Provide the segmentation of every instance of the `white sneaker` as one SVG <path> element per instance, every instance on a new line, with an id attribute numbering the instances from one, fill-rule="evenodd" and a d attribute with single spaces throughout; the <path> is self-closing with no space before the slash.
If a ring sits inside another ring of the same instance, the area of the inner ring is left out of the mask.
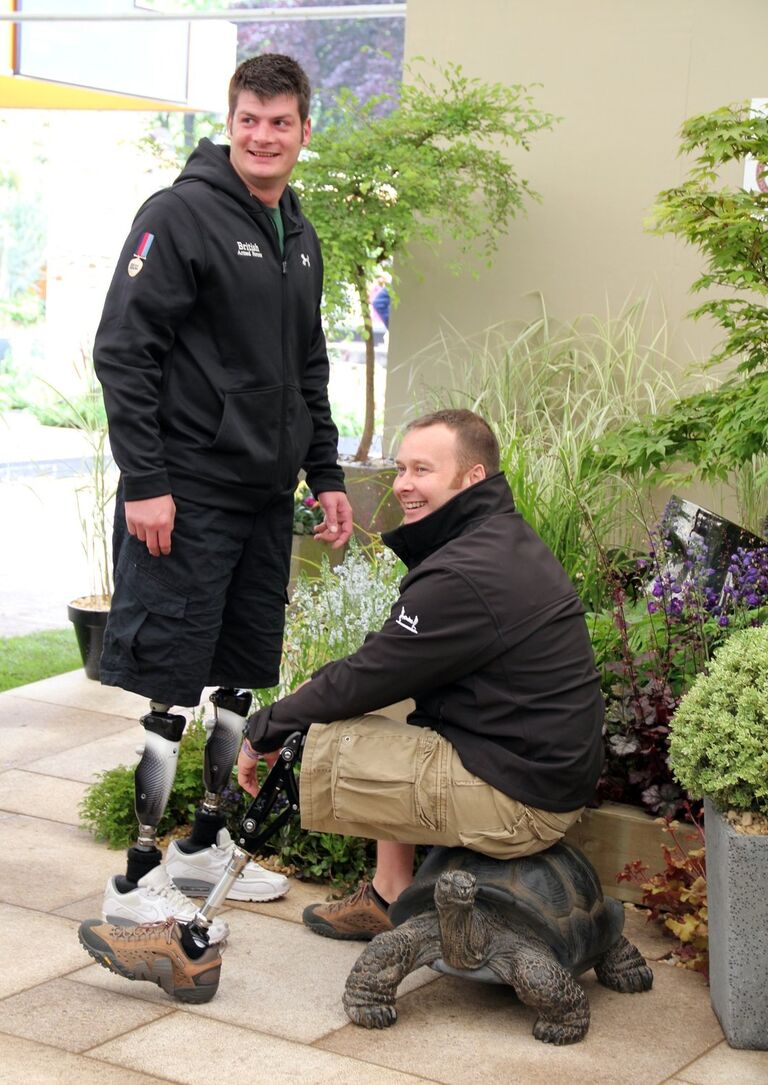
<path id="1" fill-rule="evenodd" d="M 158 865 L 140 879 L 137 888 L 126 893 L 119 893 L 113 877 L 108 880 L 103 900 L 102 915 L 106 921 L 116 926 L 131 926 L 164 921 L 171 917 L 182 923 L 189 923 L 196 914 L 197 906 L 182 893 L 172 882 L 166 870 L 162 865 Z M 221 918 L 215 917 L 208 932 L 211 944 L 219 943 L 229 935 L 228 925 Z"/>
<path id="2" fill-rule="evenodd" d="M 220 879 L 232 856 L 234 846 L 227 828 L 218 831 L 216 844 L 196 852 L 186 853 L 179 848 L 177 841 L 173 841 L 168 848 L 165 864 L 168 873 L 178 887 L 185 893 L 195 896 L 205 896 Z M 250 860 L 227 895 L 227 899 L 246 901 L 268 901 L 281 897 L 289 891 L 290 883 L 285 876 L 265 869 Z"/>

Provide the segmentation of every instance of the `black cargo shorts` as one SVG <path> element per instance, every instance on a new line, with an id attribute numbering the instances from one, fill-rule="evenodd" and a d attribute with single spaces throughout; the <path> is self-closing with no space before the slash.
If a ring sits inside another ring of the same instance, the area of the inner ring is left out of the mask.
<path id="1" fill-rule="evenodd" d="M 223 510 L 176 498 L 176 515 L 170 555 L 152 557 L 144 544 L 126 532 L 123 499 L 119 493 L 115 511 L 115 590 L 105 634 L 101 666 L 101 683 L 120 687 L 164 703 L 182 706 L 198 705 L 204 686 L 267 687 L 277 684 L 283 637 L 292 534 L 293 494 L 289 491 L 272 498 L 255 513 Z"/>

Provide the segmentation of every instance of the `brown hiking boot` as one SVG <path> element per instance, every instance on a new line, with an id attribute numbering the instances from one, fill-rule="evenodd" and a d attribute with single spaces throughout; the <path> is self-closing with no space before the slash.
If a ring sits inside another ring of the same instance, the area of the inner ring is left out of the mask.
<path id="1" fill-rule="evenodd" d="M 79 929 L 79 940 L 88 953 L 107 969 L 128 979 L 154 982 L 172 996 L 183 1002 L 202 1003 L 212 999 L 218 988 L 221 963 L 220 946 L 210 945 L 197 957 L 190 957 L 182 942 L 180 925 L 171 918 L 163 922 L 127 927 L 117 927 L 98 920 L 87 920 L 82 922 Z"/>
<path id="2" fill-rule="evenodd" d="M 305 925 L 320 935 L 338 939 L 361 940 L 370 940 L 379 933 L 393 929 L 393 925 L 389 918 L 386 910 L 380 905 L 375 896 L 370 882 L 362 881 L 354 893 L 339 900 L 311 905 L 304 909 L 302 918 Z"/>

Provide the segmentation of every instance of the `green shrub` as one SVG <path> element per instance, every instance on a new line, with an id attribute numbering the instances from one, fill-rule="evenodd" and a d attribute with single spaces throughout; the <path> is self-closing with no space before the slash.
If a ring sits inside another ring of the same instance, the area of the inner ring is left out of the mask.
<path id="1" fill-rule="evenodd" d="M 768 627 L 742 629 L 734 633 L 716 653 L 706 672 L 700 674 L 671 719 L 670 763 L 676 777 L 694 797 L 707 795 L 720 810 L 733 809 L 768 814 Z"/>

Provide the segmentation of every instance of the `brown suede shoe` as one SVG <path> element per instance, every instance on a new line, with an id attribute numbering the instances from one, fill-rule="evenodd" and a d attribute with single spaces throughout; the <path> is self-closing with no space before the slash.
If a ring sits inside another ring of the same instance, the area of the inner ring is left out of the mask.
<path id="1" fill-rule="evenodd" d="M 203 1003 L 212 999 L 218 988 L 221 963 L 220 946 L 210 945 L 197 957 L 190 957 L 181 941 L 179 925 L 172 918 L 164 922 L 128 927 L 119 927 L 97 920 L 82 921 L 79 930 L 79 940 L 88 953 L 107 969 L 128 979 L 154 982 L 174 998 L 187 1003 Z"/>
<path id="2" fill-rule="evenodd" d="M 330 938 L 353 940 L 370 940 L 378 934 L 393 929 L 393 925 L 388 916 L 386 911 L 379 903 L 374 895 L 370 882 L 362 881 L 354 893 L 339 900 L 311 905 L 303 910 L 303 923 L 316 933 Z"/>

